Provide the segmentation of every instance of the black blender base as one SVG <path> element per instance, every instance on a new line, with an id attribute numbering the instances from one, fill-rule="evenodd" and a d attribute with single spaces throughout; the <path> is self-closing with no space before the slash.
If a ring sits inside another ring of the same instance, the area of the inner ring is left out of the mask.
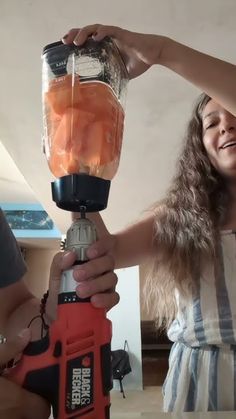
<path id="1" fill-rule="evenodd" d="M 67 211 L 76 212 L 80 211 L 80 207 L 86 207 L 86 212 L 95 212 L 103 210 L 107 207 L 110 185 L 110 181 L 108 180 L 85 174 L 72 174 L 57 179 L 51 184 L 52 188 L 52 197 L 58 207 Z"/>

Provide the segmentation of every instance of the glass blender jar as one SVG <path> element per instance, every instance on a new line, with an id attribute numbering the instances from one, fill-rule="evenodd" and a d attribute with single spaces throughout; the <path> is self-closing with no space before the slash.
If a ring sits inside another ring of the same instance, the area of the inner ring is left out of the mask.
<path id="1" fill-rule="evenodd" d="M 124 106 L 128 77 L 127 71 L 118 49 L 115 44 L 109 37 L 100 42 L 96 42 L 90 37 L 83 46 L 68 45 L 58 42 L 46 46 L 43 51 L 43 110 L 44 132 L 44 148 L 50 170 L 56 179 L 52 184 L 52 191 L 53 199 L 59 207 L 71 211 L 78 210 L 78 207 L 85 206 L 87 211 L 97 211 L 106 207 L 109 193 L 110 182 L 116 173 L 119 163 L 122 143 L 124 123 Z"/>

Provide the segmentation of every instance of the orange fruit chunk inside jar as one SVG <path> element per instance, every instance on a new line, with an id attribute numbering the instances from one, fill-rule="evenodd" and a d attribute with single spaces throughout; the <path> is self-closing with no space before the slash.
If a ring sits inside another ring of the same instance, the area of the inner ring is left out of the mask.
<path id="1" fill-rule="evenodd" d="M 116 173 L 119 163 L 123 133 L 124 119 L 124 111 L 111 88 L 103 82 L 97 81 L 80 82 L 78 77 L 72 78 L 72 75 L 66 75 L 51 82 L 48 90 L 44 95 L 44 103 L 46 119 L 46 148 L 49 167 L 54 176 L 58 178 L 70 174 L 85 173 L 107 179 L 112 179 Z"/>

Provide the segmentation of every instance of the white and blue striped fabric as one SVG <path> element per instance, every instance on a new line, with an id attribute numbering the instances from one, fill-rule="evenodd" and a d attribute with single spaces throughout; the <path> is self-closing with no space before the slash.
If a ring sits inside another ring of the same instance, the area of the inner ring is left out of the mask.
<path id="1" fill-rule="evenodd" d="M 178 313 L 168 332 L 169 339 L 174 342 L 169 359 L 169 370 L 163 387 L 164 403 L 164 411 L 236 411 L 236 234 L 230 230 L 221 233 L 221 240 L 219 252 L 219 258 L 217 266 L 209 266 L 204 269 L 199 280 L 198 289 L 193 298 L 187 301 L 177 293 Z"/>

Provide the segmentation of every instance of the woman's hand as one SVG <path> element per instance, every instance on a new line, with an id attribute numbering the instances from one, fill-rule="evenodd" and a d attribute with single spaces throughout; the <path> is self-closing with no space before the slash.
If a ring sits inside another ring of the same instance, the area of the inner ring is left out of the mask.
<path id="1" fill-rule="evenodd" d="M 91 245 L 87 251 L 87 254 L 89 261 L 81 265 L 77 265 L 74 269 L 74 278 L 78 283 L 77 292 L 78 296 L 82 298 L 91 297 L 91 303 L 96 307 L 101 308 L 105 308 L 107 311 L 119 302 L 119 295 L 115 290 L 117 282 L 117 277 L 114 272 L 115 264 L 113 255 L 113 251 L 115 244 L 115 237 L 110 234 L 106 234 L 105 236 L 101 237 L 98 241 Z"/>
<path id="2" fill-rule="evenodd" d="M 122 29 L 118 27 L 95 24 L 84 27 L 80 29 L 71 29 L 64 37 L 62 41 L 67 44 L 75 43 L 77 45 L 82 45 L 89 36 L 95 40 L 100 41 L 106 36 L 113 38 L 120 51 L 127 68 L 130 79 L 137 77 L 149 69 L 154 64 L 159 64 L 165 67 L 179 75 L 207 94 L 228 111 L 236 116 L 236 89 L 235 84 L 236 66 L 232 64 L 208 55 L 187 46 L 165 36 L 137 33 Z"/>
<path id="3" fill-rule="evenodd" d="M 108 26 L 97 24 L 86 26 L 80 29 L 76 28 L 69 31 L 62 39 L 65 44 L 69 44 L 73 43 L 79 46 L 81 45 L 90 37 L 97 41 L 101 41 L 106 36 L 113 38 L 122 56 L 129 74 L 130 79 L 137 77 L 149 69 L 154 64 L 158 64 L 161 56 L 162 50 L 167 39 L 166 37 L 157 35 L 136 33 L 114 26 Z"/>
<path id="4" fill-rule="evenodd" d="M 47 402 L 37 395 L 29 392 L 25 390 L 18 385 L 3 376 L 0 376 L 0 419 L 45 419 L 49 418 L 50 412 L 50 408 Z M 30 333 L 29 329 L 25 329 L 14 338 L 3 344 L 0 344 L 0 365 L 4 365 L 12 359 L 18 358 L 30 340 Z"/>
<path id="5" fill-rule="evenodd" d="M 76 257 L 75 253 L 71 251 L 57 253 L 54 257 L 51 267 L 50 273 L 49 290 L 49 295 L 46 306 L 47 323 L 51 323 L 56 317 L 57 303 L 57 299 L 60 286 L 60 281 L 63 270 L 73 269 L 74 278 L 78 283 L 77 292 L 78 296 L 82 298 L 91 297 L 91 303 L 96 307 L 105 308 L 107 311 L 119 302 L 119 296 L 115 289 L 117 282 L 117 277 L 113 271 L 114 267 L 114 261 L 111 253 L 114 242 L 113 236 L 107 234 L 104 238 L 96 242 L 96 248 L 100 249 L 98 254 L 98 252 L 94 254 L 90 252 L 94 248 L 94 244 L 88 252 L 89 261 L 81 265 L 76 265 L 73 267 Z"/>

